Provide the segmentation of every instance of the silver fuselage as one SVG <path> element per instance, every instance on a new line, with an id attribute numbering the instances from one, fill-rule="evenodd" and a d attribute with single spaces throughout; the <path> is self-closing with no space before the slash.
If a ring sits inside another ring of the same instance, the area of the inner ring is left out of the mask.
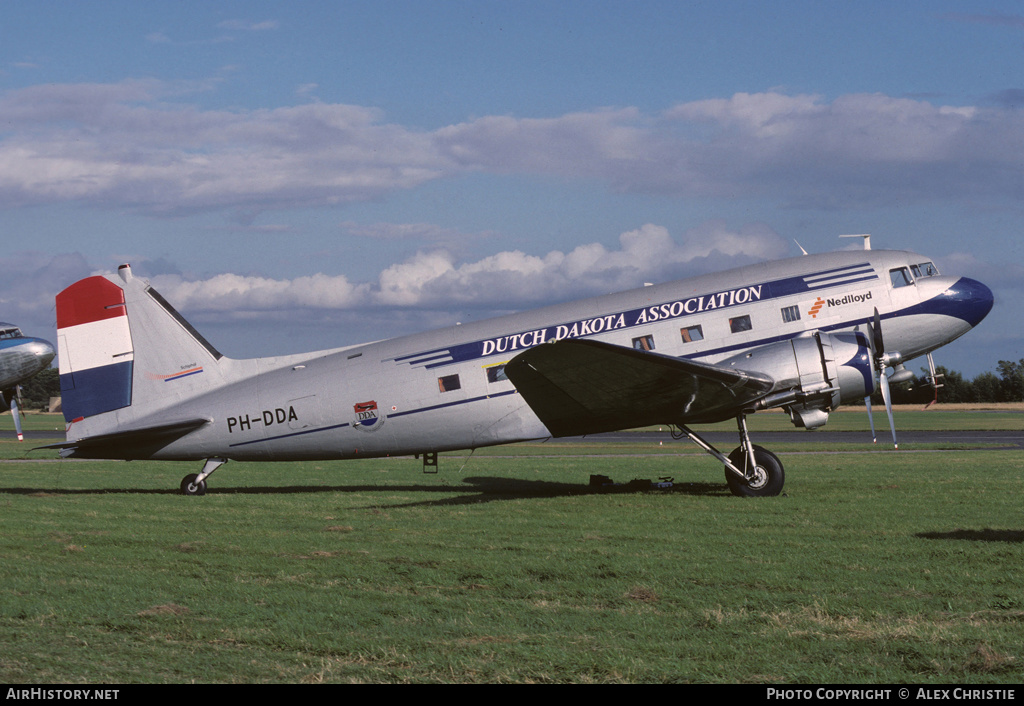
<path id="1" fill-rule="evenodd" d="M 147 370 L 136 348 L 136 388 L 141 390 L 143 374 L 164 373 L 164 402 L 154 398 L 99 417 L 80 419 L 69 425 L 68 441 L 121 428 L 153 426 L 177 419 L 204 417 L 209 424 L 152 452 L 152 458 L 192 459 L 216 456 L 239 460 L 272 460 L 361 458 L 481 447 L 551 436 L 499 367 L 524 349 L 564 338 L 591 338 L 623 346 L 651 349 L 660 354 L 714 363 L 758 347 L 818 332 L 867 331 L 876 312 L 885 327 L 885 346 L 909 360 L 949 343 L 974 327 L 992 307 L 992 292 L 975 280 L 939 275 L 919 268 L 929 259 L 908 252 L 876 250 L 823 254 L 765 263 L 369 344 L 302 355 L 247 360 L 219 359 L 215 385 L 198 374 L 176 380 L 166 374 L 170 368 L 201 369 L 204 361 L 163 359 L 163 370 Z M 893 271 L 906 268 L 909 280 L 895 287 Z"/>

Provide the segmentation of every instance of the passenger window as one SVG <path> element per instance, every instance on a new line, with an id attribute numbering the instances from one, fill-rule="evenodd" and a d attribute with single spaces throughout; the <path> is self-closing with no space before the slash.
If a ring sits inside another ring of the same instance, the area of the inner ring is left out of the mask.
<path id="1" fill-rule="evenodd" d="M 442 393 L 458 390 L 461 386 L 459 375 L 455 374 L 438 378 L 439 391 Z"/>
<path id="2" fill-rule="evenodd" d="M 783 320 L 785 323 L 789 323 L 801 320 L 800 310 L 798 305 L 788 307 L 784 307 L 781 311 Z"/>
<path id="3" fill-rule="evenodd" d="M 704 339 L 701 326 L 699 325 L 683 328 L 680 331 L 683 342 L 687 343 L 698 342 Z"/>
<path id="4" fill-rule="evenodd" d="M 489 383 L 493 383 L 507 381 L 508 379 L 504 371 L 505 364 L 501 364 L 488 367 L 486 369 L 487 378 Z"/>
<path id="5" fill-rule="evenodd" d="M 749 315 L 745 315 L 729 319 L 730 328 L 732 333 L 739 333 L 752 330 L 752 323 Z"/>
<path id="6" fill-rule="evenodd" d="M 892 285 L 895 288 L 905 287 L 914 284 L 908 268 L 904 267 L 890 270 L 890 277 Z"/>
<path id="7" fill-rule="evenodd" d="M 632 339 L 632 347 L 637 350 L 652 351 L 655 347 L 653 335 L 646 335 Z"/>

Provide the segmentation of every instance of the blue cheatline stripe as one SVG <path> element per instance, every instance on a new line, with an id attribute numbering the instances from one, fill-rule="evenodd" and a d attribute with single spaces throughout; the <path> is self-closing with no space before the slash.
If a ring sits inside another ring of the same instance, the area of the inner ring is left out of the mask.
<path id="1" fill-rule="evenodd" d="M 389 414 L 388 418 L 394 418 L 456 406 L 509 395 L 516 394 L 516 389 L 445 403 Z M 229 446 L 232 448 L 310 434 L 333 430 L 351 426 L 350 422 L 323 427 L 305 430 L 232 444 Z"/>
<path id="2" fill-rule="evenodd" d="M 514 394 L 518 391 L 514 389 L 507 391 L 485 395 L 425 407 L 407 411 L 390 414 L 388 418 L 393 418 L 451 407 L 508 395 Z"/>
<path id="3" fill-rule="evenodd" d="M 133 361 L 126 361 L 114 364 L 60 375 L 63 413 L 66 421 L 70 422 L 76 419 L 95 415 L 129 406 L 132 398 L 132 381 Z"/>
<path id="4" fill-rule="evenodd" d="M 231 444 L 228 446 L 231 448 L 239 447 L 259 443 L 281 439 L 300 436 L 342 428 L 350 426 L 349 422 L 335 425 L 299 431 L 281 435 Z"/>
<path id="5" fill-rule="evenodd" d="M 865 262 L 857 265 L 845 266 L 802 276 L 802 279 L 808 282 L 820 280 L 832 279 L 836 279 L 857 274 L 875 273 L 870 263 Z"/>
<path id="6" fill-rule="evenodd" d="M 401 362 L 410 361 L 410 364 L 416 364 L 444 357 L 449 354 L 447 349 L 438 349 L 412 355 L 401 356 L 394 359 L 397 362 Z"/>

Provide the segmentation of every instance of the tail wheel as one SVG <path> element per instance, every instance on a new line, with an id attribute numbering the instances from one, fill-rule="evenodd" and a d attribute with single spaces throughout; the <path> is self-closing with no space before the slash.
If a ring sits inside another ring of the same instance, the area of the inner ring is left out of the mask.
<path id="1" fill-rule="evenodd" d="M 777 496 L 781 493 L 785 479 L 783 465 L 775 454 L 762 447 L 754 445 L 753 450 L 755 465 L 753 473 L 747 473 L 748 478 L 740 478 L 734 472 L 727 468 L 725 472 L 727 482 L 732 493 L 737 496 L 744 497 L 766 497 Z M 735 467 L 746 471 L 748 464 L 747 455 L 741 447 L 737 447 L 729 456 L 729 460 Z"/>
<path id="2" fill-rule="evenodd" d="M 197 482 L 198 474 L 188 474 L 182 481 L 180 487 L 182 494 L 193 496 L 201 496 L 205 494 L 207 486 L 205 480 Z"/>

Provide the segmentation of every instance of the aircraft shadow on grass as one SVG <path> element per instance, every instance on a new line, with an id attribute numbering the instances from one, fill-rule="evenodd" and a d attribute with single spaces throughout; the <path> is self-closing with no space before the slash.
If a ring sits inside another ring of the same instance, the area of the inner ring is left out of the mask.
<path id="1" fill-rule="evenodd" d="M 732 497 L 727 488 L 717 483 L 676 483 L 667 488 L 650 488 L 647 481 L 603 486 L 584 485 L 576 483 L 514 479 L 502 477 L 466 477 L 451 485 L 429 484 L 394 485 L 294 485 L 290 486 L 222 487 L 209 492 L 216 495 L 302 494 L 307 493 L 458 493 L 456 497 L 388 504 L 387 507 L 452 506 L 498 501 L 535 498 L 539 499 L 588 495 L 647 494 L 673 493 L 693 496 Z M 60 496 L 122 494 L 163 495 L 179 495 L 177 491 L 169 489 L 142 489 L 118 488 L 77 489 L 12 487 L 0 489 L 0 494 L 17 495 Z"/>
<path id="2" fill-rule="evenodd" d="M 942 540 L 961 540 L 991 542 L 1024 543 L 1024 530 L 1001 530 L 985 528 L 980 530 L 960 529 L 944 532 L 929 532 L 917 533 L 917 537 L 925 539 Z"/>
<path id="3" fill-rule="evenodd" d="M 675 484 L 667 488 L 651 488 L 649 481 L 601 486 L 545 481 L 514 479 L 503 477 L 467 477 L 460 480 L 462 485 L 445 488 L 436 486 L 414 486 L 406 489 L 437 493 L 441 489 L 464 494 L 454 497 L 393 504 L 388 507 L 436 507 L 465 505 L 499 501 L 527 499 L 538 499 L 592 495 L 626 495 L 674 493 L 695 496 L 709 496 L 732 497 L 727 488 L 715 483 L 693 483 Z M 382 489 L 374 487 L 368 490 Z"/>

